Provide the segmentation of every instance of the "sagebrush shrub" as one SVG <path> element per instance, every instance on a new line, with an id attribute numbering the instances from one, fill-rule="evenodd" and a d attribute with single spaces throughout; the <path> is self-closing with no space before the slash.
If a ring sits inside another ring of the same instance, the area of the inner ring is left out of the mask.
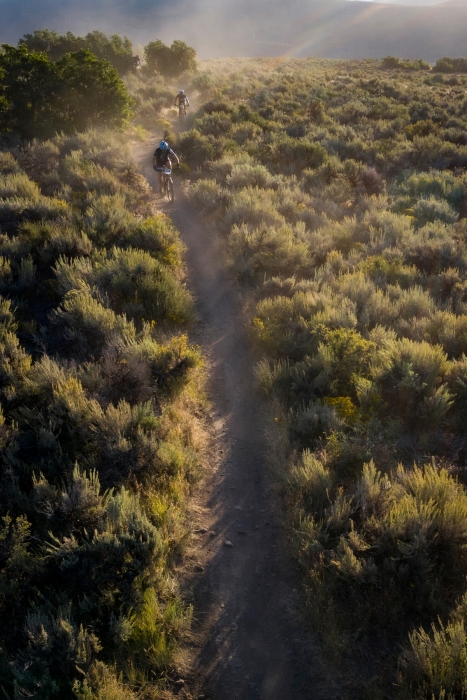
<path id="1" fill-rule="evenodd" d="M 70 346 L 77 355 L 101 351 L 107 341 L 116 333 L 121 334 L 125 337 L 132 338 L 135 333 L 134 325 L 128 321 L 125 315 L 117 315 L 111 308 L 106 308 L 103 304 L 93 297 L 88 287 L 81 285 L 66 293 L 62 306 L 55 313 L 53 319 L 56 324 L 63 324 L 65 328 L 64 337 Z"/>
<path id="2" fill-rule="evenodd" d="M 235 225 L 247 224 L 253 227 L 264 225 L 280 225 L 285 223 L 284 217 L 279 213 L 277 209 L 279 202 L 274 190 L 269 189 L 265 190 L 257 187 L 247 187 L 236 192 L 232 197 L 226 210 L 224 221 L 226 226 L 230 228 Z"/>
<path id="3" fill-rule="evenodd" d="M 296 239 L 293 229 L 285 226 L 277 228 L 264 225 L 253 230 L 248 225 L 244 224 L 240 226 L 234 226 L 229 239 L 229 249 L 235 261 L 235 265 L 241 276 L 246 277 L 282 274 L 300 274 L 307 269 L 310 259 L 310 251 L 307 243 Z"/>
<path id="4" fill-rule="evenodd" d="M 439 200 L 432 196 L 432 197 L 426 199 L 422 198 L 417 201 L 413 208 L 414 215 L 419 226 L 424 226 L 426 223 L 438 220 L 448 224 L 456 222 L 457 214 L 447 201 Z"/>
<path id="5" fill-rule="evenodd" d="M 120 313 L 125 313 L 131 318 L 176 321 L 181 322 L 189 319 L 192 312 L 192 302 L 189 293 L 183 288 L 170 270 L 147 252 L 131 248 L 123 249 L 114 247 L 108 255 L 97 255 L 92 258 L 76 258 L 69 262 L 61 257 L 55 266 L 58 288 L 62 294 L 70 294 L 72 290 L 79 290 L 83 283 L 101 290 L 109 299 L 113 309 Z"/>
<path id="6" fill-rule="evenodd" d="M 1 664 L 2 683 L 8 694 L 57 695 L 128 700 L 136 697 L 130 686 L 154 686 L 172 662 L 177 641 L 190 619 L 190 609 L 180 601 L 171 572 L 174 552 L 180 552 L 185 535 L 184 502 L 199 470 L 196 435 L 191 412 L 196 403 L 191 385 L 202 356 L 177 329 L 191 317 L 192 301 L 183 284 L 183 246 L 170 220 L 155 213 L 147 195 L 147 184 L 131 162 L 119 136 L 106 132 L 90 132 L 29 143 L 0 153 L 0 290 L 0 433 L 2 452 L 0 502 L 0 613 L 3 649 L 7 649 L 8 664 Z M 159 635 L 151 638 L 147 624 Z"/>
<path id="7" fill-rule="evenodd" d="M 209 140 L 213 154 L 209 164 L 210 181 L 196 183 L 191 191 L 198 206 L 220 219 L 234 269 L 253 286 L 252 334 L 260 356 L 256 370 L 257 384 L 270 402 L 279 400 L 284 425 L 272 442 L 287 439 L 292 466 L 284 459 L 283 492 L 310 593 L 310 608 L 325 636 L 353 633 L 381 659 L 368 633 L 388 634 L 386 649 L 412 631 L 427 664 L 421 672 L 414 653 L 403 667 L 401 698 L 463 697 L 465 693 L 464 642 L 457 620 L 448 616 L 465 590 L 464 490 L 449 474 L 464 474 L 467 395 L 465 361 L 467 294 L 464 278 L 467 269 L 465 183 L 466 150 L 463 81 L 458 75 L 451 84 L 429 75 L 423 62 L 386 58 L 390 69 L 371 62 L 329 64 L 312 59 L 271 67 L 264 58 L 253 64 L 238 58 L 231 83 L 232 62 L 221 61 L 209 67 L 217 99 L 198 112 L 199 130 L 190 137 Z M 438 466 L 419 467 L 433 454 Z M 377 680 L 378 694 L 388 693 Z M 231 146 L 230 139 L 241 145 L 240 152 Z M 455 636 L 456 652 L 449 650 Z"/>

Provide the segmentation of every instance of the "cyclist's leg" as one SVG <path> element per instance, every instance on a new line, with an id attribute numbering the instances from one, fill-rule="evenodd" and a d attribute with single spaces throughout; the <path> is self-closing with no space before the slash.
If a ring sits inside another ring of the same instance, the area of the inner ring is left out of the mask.
<path id="1" fill-rule="evenodd" d="M 163 188 L 162 185 L 162 172 L 158 170 L 159 189 L 160 194 L 161 193 Z"/>

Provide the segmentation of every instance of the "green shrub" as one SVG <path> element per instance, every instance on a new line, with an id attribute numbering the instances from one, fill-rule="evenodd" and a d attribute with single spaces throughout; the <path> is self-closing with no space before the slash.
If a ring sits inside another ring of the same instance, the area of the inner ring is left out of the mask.
<path id="1" fill-rule="evenodd" d="M 277 211 L 278 199 L 275 194 L 274 190 L 264 190 L 258 187 L 247 187 L 233 194 L 226 210 L 224 221 L 225 225 L 229 228 L 237 225 L 246 224 L 252 227 L 264 225 L 268 226 L 275 225 L 283 225 L 285 222 L 284 217 Z"/>
<path id="2" fill-rule="evenodd" d="M 116 70 L 106 61 L 99 60 L 86 48 L 73 53 L 66 53 L 56 63 L 52 63 L 46 54 L 29 51 L 26 45 L 22 44 L 17 48 L 6 45 L 0 57 L 0 64 L 5 78 L 1 90 L 1 96 L 8 107 L 2 114 L 3 128 L 27 138 L 52 134 L 59 130 L 70 132 L 99 124 L 111 127 L 121 126 L 130 115 L 131 100 Z"/>
<path id="3" fill-rule="evenodd" d="M 36 183 L 32 181 L 24 173 L 16 173 L 4 176 L 0 178 L 0 195 L 1 199 L 6 199 L 21 198 L 35 202 L 39 199 L 40 195 L 39 189 Z"/>
<path id="4" fill-rule="evenodd" d="M 196 51 L 181 40 L 175 40 L 170 47 L 165 45 L 162 41 L 158 40 L 147 44 L 144 49 L 144 54 L 147 66 L 151 70 L 156 70 L 164 76 L 179 77 L 184 71 L 191 70 L 196 70 Z"/>
<path id="5" fill-rule="evenodd" d="M 387 401 L 391 395 L 390 403 L 398 407 L 393 415 L 414 431 L 435 428 L 448 412 L 452 402 L 452 397 L 444 381 L 448 367 L 446 355 L 440 346 L 433 346 L 426 342 L 416 343 L 405 338 L 389 344 L 381 357 L 383 362 L 378 378 L 383 397 Z"/>
<path id="6" fill-rule="evenodd" d="M 293 434 L 300 439 L 301 443 L 313 445 L 317 438 L 325 434 L 341 429 L 344 424 L 337 414 L 325 403 L 311 402 L 294 412 L 290 422 L 290 428 Z"/>
<path id="7" fill-rule="evenodd" d="M 190 188 L 190 198 L 195 204 L 197 206 L 206 210 L 207 212 L 214 211 L 218 208 L 223 207 L 230 199 L 229 195 L 222 188 L 218 186 L 215 180 L 199 180 Z"/>
<path id="8" fill-rule="evenodd" d="M 311 142 L 306 139 L 296 139 L 282 135 L 272 139 L 270 143 L 265 143 L 262 148 L 261 157 L 265 164 L 280 172 L 299 173 L 308 168 L 314 169 L 322 165 L 326 159 L 327 154 L 325 149 L 319 144 Z"/>
<path id="9" fill-rule="evenodd" d="M 414 174 L 402 182 L 401 190 L 409 194 L 415 198 L 421 197 L 428 198 L 432 196 L 439 199 L 444 198 L 452 205 L 458 207 L 462 199 L 463 188 L 461 181 L 449 172 L 435 172 Z"/>
<path id="10" fill-rule="evenodd" d="M 293 229 L 285 226 L 278 228 L 269 227 L 265 225 L 253 230 L 244 223 L 240 226 L 234 226 L 229 239 L 229 249 L 235 261 L 235 267 L 240 275 L 246 279 L 257 276 L 281 274 L 300 274 L 307 269 L 310 261 L 310 255 L 309 248 L 306 242 L 296 240 Z"/>
<path id="11" fill-rule="evenodd" d="M 310 512 L 323 513 L 328 503 L 329 498 L 328 494 L 334 489 L 334 479 L 329 469 L 308 450 L 304 450 L 301 455 L 299 463 L 292 468 L 289 477 L 289 482 L 292 498 L 298 500 L 306 512 Z"/>
<path id="12" fill-rule="evenodd" d="M 104 195 L 95 198 L 90 206 L 85 213 L 86 233 L 92 241 L 101 247 L 107 247 L 116 244 L 119 240 L 124 239 L 130 235 L 137 228 L 137 223 L 133 215 L 129 212 L 121 195 Z"/>
<path id="13" fill-rule="evenodd" d="M 64 337 L 70 348 L 79 355 L 101 352 L 106 342 L 116 333 L 121 334 L 125 337 L 132 338 L 135 333 L 134 325 L 128 321 L 125 315 L 116 315 L 111 309 L 107 308 L 91 295 L 89 288 L 83 285 L 68 291 L 60 308 L 55 312 L 54 321 L 57 325 L 64 324 Z"/>
<path id="14" fill-rule="evenodd" d="M 424 61 L 388 57 L 378 62 L 283 61 L 279 68 L 262 59 L 210 63 L 211 93 L 197 113 L 199 132 L 190 136 L 210 144 L 209 178 L 192 185 L 193 201 L 218 221 L 227 239 L 232 267 L 250 286 L 251 329 L 258 356 L 255 380 L 277 417 L 268 430 L 293 544 L 302 568 L 308 611 L 340 664 L 350 659 L 351 696 L 418 698 L 464 697 L 464 638 L 457 621 L 466 619 L 458 600 L 465 594 L 465 445 L 467 397 L 466 360 L 467 265 L 464 169 L 467 163 L 463 77 L 430 74 Z M 354 660 L 368 654 L 375 677 L 369 681 Z M 397 651 L 411 633 L 412 644 L 402 661 L 397 688 Z M 242 147 L 226 154 L 230 138 Z M 446 58 L 449 72 L 462 64 Z"/>
<path id="15" fill-rule="evenodd" d="M 161 609 L 155 589 L 147 588 L 143 595 L 143 600 L 132 620 L 132 629 L 126 646 L 135 657 L 140 665 L 144 664 L 149 669 L 159 670 L 169 665 L 172 660 L 176 641 L 176 635 L 189 625 L 190 619 L 190 611 L 185 610 L 179 601 L 175 599 L 169 602 L 164 609 Z"/>
<path id="16" fill-rule="evenodd" d="M 139 223 L 138 227 L 128 232 L 127 238 L 121 239 L 118 243 L 122 248 L 124 243 L 136 249 L 146 251 L 168 266 L 175 268 L 181 267 L 185 248 L 180 239 L 177 232 L 169 219 L 162 216 L 153 216 Z"/>
<path id="17" fill-rule="evenodd" d="M 226 186 L 235 190 L 250 187 L 256 187 L 266 189 L 271 186 L 272 182 L 274 181 L 267 168 L 261 165 L 248 165 L 234 165 L 230 173 L 226 179 Z"/>
<path id="18" fill-rule="evenodd" d="M 177 146 L 181 159 L 188 162 L 191 167 L 199 167 L 204 165 L 207 161 L 211 160 L 215 152 L 215 147 L 212 141 L 208 137 L 201 134 L 193 128 L 192 130 L 181 133 L 177 142 Z"/>
<path id="19" fill-rule="evenodd" d="M 405 648 L 400 658 L 400 668 L 401 672 L 400 683 L 402 687 L 400 694 L 401 699 L 407 697 L 410 691 L 410 697 L 422 700 L 428 697 L 441 697 L 464 698 L 466 693 L 465 677 L 467 672 L 466 643 L 465 623 L 463 617 L 463 600 L 449 621 L 444 626 L 439 619 L 437 624 L 433 623 L 429 634 L 423 627 L 413 631 L 409 636 L 410 647 Z"/>
<path id="20" fill-rule="evenodd" d="M 107 667 L 101 662 L 98 661 L 93 663 L 84 680 L 76 681 L 73 687 L 73 691 L 77 700 L 134 700 L 136 696 L 130 689 L 121 682 L 113 669 Z"/>
<path id="21" fill-rule="evenodd" d="M 427 223 L 432 221 L 439 220 L 447 224 L 450 224 L 455 222 L 457 218 L 457 214 L 447 202 L 438 200 L 434 197 L 430 197 L 429 199 L 419 199 L 413 208 L 415 217 L 419 226 L 423 226 Z"/>
<path id="22" fill-rule="evenodd" d="M 431 70 L 430 64 L 425 61 L 421 59 L 417 59 L 413 61 L 405 59 L 401 59 L 391 56 L 387 56 L 382 59 L 382 68 L 387 69 L 421 70 Z"/>
<path id="23" fill-rule="evenodd" d="M 0 171 L 3 177 L 10 175 L 21 174 L 21 168 L 17 161 L 11 152 L 7 151 L 0 151 Z"/>
<path id="24" fill-rule="evenodd" d="M 31 51 L 47 54 L 54 62 L 68 53 L 77 51 L 86 48 L 99 58 L 108 60 L 116 67 L 121 75 L 133 68 L 133 55 L 131 43 L 127 37 L 122 38 L 117 35 L 109 37 L 98 31 L 89 32 L 85 37 L 78 37 L 69 32 L 65 35 L 59 35 L 55 31 L 45 30 L 36 30 L 31 34 L 26 34 L 19 42 L 19 46 L 25 46 Z"/>
<path id="25" fill-rule="evenodd" d="M 435 72 L 446 73 L 460 72 L 464 73 L 467 72 L 467 60 L 464 58 L 453 58 L 445 57 L 437 60 L 435 64 L 433 69 Z"/>
<path id="26" fill-rule="evenodd" d="M 41 221 L 43 222 L 23 222 L 18 228 L 18 234 L 16 238 L 10 241 L 10 249 L 14 247 L 10 254 L 15 256 L 19 255 L 23 256 L 30 255 L 38 266 L 44 266 L 48 271 L 61 255 L 71 258 L 91 255 L 93 245 L 87 235 L 73 226 L 64 223 Z"/>
<path id="27" fill-rule="evenodd" d="M 84 674 L 90 667 L 93 658 L 101 649 L 97 638 L 94 634 L 73 622 L 69 609 L 59 610 L 57 617 L 48 615 L 46 610 L 39 610 L 27 614 L 24 631 L 28 644 L 24 663 L 18 658 L 13 665 L 14 684 L 27 693 L 45 693 L 50 696 L 65 691 L 69 678 L 74 676 L 78 667 Z"/>
<path id="28" fill-rule="evenodd" d="M 44 219 L 51 220 L 62 218 L 67 220 L 70 215 L 70 209 L 67 203 L 60 199 L 54 199 L 47 197 L 40 197 L 34 201 L 27 199 L 14 197 L 10 199 L 0 200 L 0 223 L 9 226 L 16 226 L 24 221 L 40 221 Z"/>
<path id="29" fill-rule="evenodd" d="M 184 509 L 190 486 L 199 476 L 199 429 L 193 424 L 197 404 L 191 384 L 201 363 L 201 352 L 172 328 L 191 317 L 192 301 L 183 284 L 183 246 L 169 219 L 153 212 L 142 176 L 134 169 L 119 136 L 102 131 L 57 136 L 47 142 L 35 141 L 1 153 L 1 183 L 0 285 L 5 295 L 0 300 L 0 495 L 0 595 L 1 647 L 8 662 L 1 665 L 2 687 L 8 696 L 19 694 L 117 700 L 135 698 L 135 686 L 152 694 L 173 663 L 177 643 L 189 623 L 191 612 L 179 599 L 172 576 L 173 562 L 186 538 Z"/>
<path id="30" fill-rule="evenodd" d="M 196 130 L 202 134 L 210 134 L 216 137 L 220 137 L 228 135 L 231 129 L 232 123 L 229 115 L 222 112 L 217 112 L 206 114 L 196 119 L 193 126 Z"/>
<path id="31" fill-rule="evenodd" d="M 125 249 L 113 248 L 108 255 L 95 256 L 94 259 L 84 258 L 75 258 L 71 263 L 61 257 L 55 267 L 59 292 L 68 295 L 74 290 L 79 290 L 82 282 L 99 289 L 107 296 L 115 312 L 125 314 L 135 319 L 164 320 L 182 322 L 188 320 L 192 313 L 192 302 L 189 293 L 183 289 L 171 271 L 147 252 L 130 248 Z"/>

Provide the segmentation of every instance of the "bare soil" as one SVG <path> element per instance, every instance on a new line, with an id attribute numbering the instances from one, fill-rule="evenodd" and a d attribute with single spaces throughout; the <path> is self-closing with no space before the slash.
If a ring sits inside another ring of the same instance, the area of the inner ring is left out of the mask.
<path id="1" fill-rule="evenodd" d="M 205 477 L 193 500 L 192 513 L 195 522 L 193 538 L 181 572 L 185 595 L 194 605 L 195 623 L 188 644 L 188 663 L 179 684 L 181 697 L 223 700 L 328 700 L 336 695 L 321 671 L 312 643 L 297 615 L 300 599 L 296 589 L 298 580 L 286 553 L 282 532 L 275 513 L 271 479 L 268 472 L 261 406 L 254 387 L 254 358 L 250 349 L 235 282 L 227 269 L 225 243 L 213 224 L 205 222 L 186 197 L 181 182 L 175 180 L 175 203 L 169 204 L 157 198 L 158 207 L 172 219 L 187 247 L 188 284 L 196 299 L 199 320 L 196 341 L 200 344 L 208 363 L 209 429 L 212 440 Z M 151 167 L 150 155 L 134 154 L 150 183 L 156 188 L 156 177 Z"/>

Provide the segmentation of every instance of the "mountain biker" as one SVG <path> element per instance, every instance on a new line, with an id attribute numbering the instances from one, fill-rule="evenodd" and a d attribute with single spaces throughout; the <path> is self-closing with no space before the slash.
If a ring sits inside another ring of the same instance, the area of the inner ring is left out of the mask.
<path id="1" fill-rule="evenodd" d="M 136 55 L 132 58 L 134 70 L 140 67 L 141 67 L 141 60 L 139 55 Z"/>
<path id="2" fill-rule="evenodd" d="M 176 97 L 174 102 L 174 106 L 178 105 L 180 111 L 183 107 L 184 114 L 186 114 L 186 107 L 189 106 L 189 100 L 183 89 L 180 89 L 177 96 Z"/>
<path id="3" fill-rule="evenodd" d="M 178 165 L 180 161 L 178 157 L 165 141 L 161 141 L 158 146 L 153 155 L 153 168 L 158 172 L 159 184 L 159 191 L 162 192 L 162 174 L 165 168 L 171 169 L 172 165 L 170 160 L 171 156 L 175 158 Z"/>

